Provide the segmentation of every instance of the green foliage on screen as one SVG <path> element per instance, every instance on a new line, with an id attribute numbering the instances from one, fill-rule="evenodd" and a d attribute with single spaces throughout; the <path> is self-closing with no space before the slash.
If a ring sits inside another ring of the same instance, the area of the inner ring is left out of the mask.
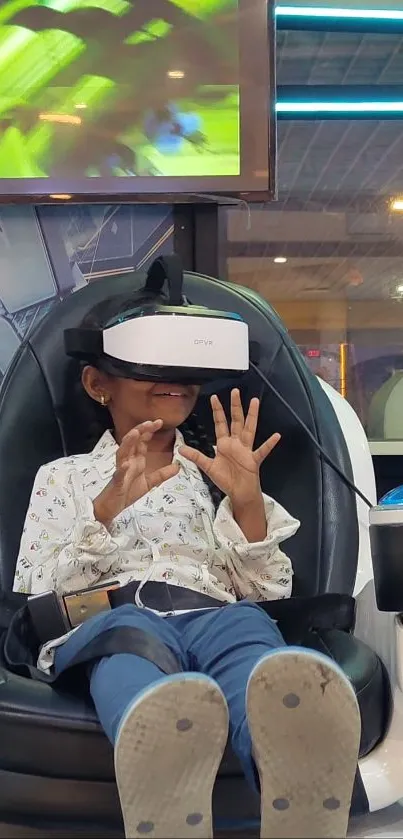
<path id="1" fill-rule="evenodd" d="M 0 178 L 27 178 L 46 177 L 73 178 L 128 175 L 189 176 L 240 175 L 237 0 L 50 0 L 9 0 L 0 4 Z"/>

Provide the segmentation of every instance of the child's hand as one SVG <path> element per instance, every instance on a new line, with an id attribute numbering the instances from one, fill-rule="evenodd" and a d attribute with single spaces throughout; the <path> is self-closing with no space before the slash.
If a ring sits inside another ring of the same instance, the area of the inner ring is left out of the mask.
<path id="1" fill-rule="evenodd" d="M 93 502 L 95 518 L 108 527 L 116 516 L 154 488 L 175 475 L 179 470 L 179 466 L 173 463 L 149 474 L 145 473 L 146 463 L 147 447 L 154 434 L 162 428 L 162 420 L 145 422 L 130 431 L 123 439 L 116 453 L 116 469 L 110 481 Z"/>
<path id="2" fill-rule="evenodd" d="M 210 458 L 198 451 L 186 445 L 180 448 L 181 453 L 205 472 L 218 488 L 230 498 L 232 505 L 240 508 L 244 505 L 249 505 L 261 499 L 261 491 L 259 474 L 260 466 L 280 440 L 280 434 L 274 434 L 254 452 L 253 447 L 257 427 L 259 408 L 259 400 L 255 398 L 251 400 L 247 417 L 244 417 L 239 390 L 233 390 L 231 394 L 231 428 L 229 429 L 224 411 L 217 396 L 211 397 L 217 443 L 216 458 Z"/>

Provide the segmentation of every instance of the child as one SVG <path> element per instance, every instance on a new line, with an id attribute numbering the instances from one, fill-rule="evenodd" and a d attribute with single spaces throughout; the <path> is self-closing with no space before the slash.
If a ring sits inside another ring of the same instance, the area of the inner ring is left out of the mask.
<path id="1" fill-rule="evenodd" d="M 94 616 L 68 634 L 43 645 L 37 666 L 60 675 L 92 641 L 120 628 L 131 628 L 136 650 L 89 658 L 87 669 L 91 693 L 101 725 L 115 748 L 115 769 L 127 837 L 212 837 L 211 791 L 230 731 L 232 745 L 251 784 L 261 792 L 262 836 L 345 836 L 361 729 L 355 696 L 344 674 L 328 659 L 306 650 L 287 648 L 276 624 L 256 603 L 291 596 L 292 564 L 280 546 L 300 525 L 277 502 L 261 493 L 259 467 L 281 439 L 276 433 L 254 451 L 259 405 L 253 398 L 245 418 L 238 389 L 232 391 L 230 428 L 217 395 L 211 398 L 216 437 L 215 450 L 193 416 L 199 392 L 198 385 L 138 380 L 111 373 L 100 360 L 88 357 L 80 373 L 89 429 L 93 432 L 100 407 L 111 424 L 90 453 L 64 458 L 41 467 L 35 481 L 16 568 L 15 590 L 36 594 L 51 590 L 64 594 L 107 583 L 133 586 L 133 603 Z M 134 306 L 117 298 L 95 308 L 85 324 L 98 328 Z"/>

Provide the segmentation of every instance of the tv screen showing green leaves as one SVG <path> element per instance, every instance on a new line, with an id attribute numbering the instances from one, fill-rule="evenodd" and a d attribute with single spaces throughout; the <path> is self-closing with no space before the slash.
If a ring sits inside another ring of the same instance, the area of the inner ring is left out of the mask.
<path id="1" fill-rule="evenodd" d="M 270 81 L 272 24 L 266 0 L 5 0 L 0 5 L 0 196 L 32 197 L 51 195 L 110 196 L 205 192 L 237 192 L 270 190 Z"/>

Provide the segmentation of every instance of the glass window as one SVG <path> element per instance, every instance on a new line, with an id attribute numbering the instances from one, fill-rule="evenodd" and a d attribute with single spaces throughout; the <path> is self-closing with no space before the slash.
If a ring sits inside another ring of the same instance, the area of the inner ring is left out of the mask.
<path id="1" fill-rule="evenodd" d="M 333 385 L 351 402 L 361 419 L 371 440 L 382 441 L 403 440 L 403 120 L 280 121 L 279 126 L 279 201 L 271 204 L 252 206 L 250 224 L 246 212 L 240 206 L 227 211 L 227 268 L 229 280 L 255 289 L 272 304 L 281 316 L 312 370 Z"/>

